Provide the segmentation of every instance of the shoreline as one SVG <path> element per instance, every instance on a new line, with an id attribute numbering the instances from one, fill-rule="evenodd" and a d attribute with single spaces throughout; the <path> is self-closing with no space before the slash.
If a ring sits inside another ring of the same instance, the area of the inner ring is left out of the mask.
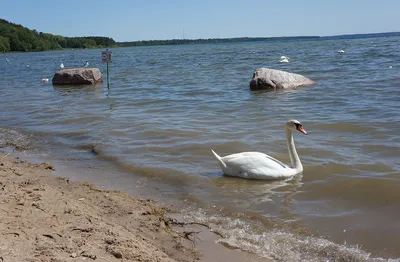
<path id="1" fill-rule="evenodd" d="M 66 178 L 51 176 L 49 173 L 55 170 L 50 163 L 32 164 L 19 158 L 2 155 L 0 163 L 1 188 L 0 203 L 0 228 L 3 236 L 0 241 L 0 257 L 5 261 L 67 261 L 80 257 L 85 257 L 93 260 L 97 259 L 107 261 L 133 260 L 138 261 L 193 261 L 198 259 L 198 252 L 194 249 L 187 248 L 189 242 L 171 228 L 171 221 L 166 215 L 167 210 L 157 207 L 152 200 L 138 200 L 118 191 L 99 190 L 92 184 L 85 182 L 71 182 Z"/>
<path id="2" fill-rule="evenodd" d="M 263 261 L 267 260 L 239 250 L 231 250 L 216 242 L 217 236 L 207 229 L 207 225 L 184 223 L 179 212 L 158 205 L 155 201 L 148 199 L 137 199 L 118 190 L 101 190 L 91 183 L 85 182 L 71 182 L 47 162 L 35 164 L 20 157 L 8 155 L 0 151 L 0 231 L 2 235 L 0 242 L 0 261 L 75 261 L 79 259 L 106 261 L 200 261 L 204 262 L 219 261 Z"/>

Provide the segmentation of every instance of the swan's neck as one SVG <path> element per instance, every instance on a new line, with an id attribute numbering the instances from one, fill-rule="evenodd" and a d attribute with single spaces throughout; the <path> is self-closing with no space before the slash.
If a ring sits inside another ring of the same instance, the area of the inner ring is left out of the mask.
<path id="1" fill-rule="evenodd" d="M 293 137 L 293 132 L 289 128 L 285 128 L 287 140 L 288 149 L 292 167 L 300 172 L 303 170 L 303 167 L 299 157 L 297 153 Z"/>

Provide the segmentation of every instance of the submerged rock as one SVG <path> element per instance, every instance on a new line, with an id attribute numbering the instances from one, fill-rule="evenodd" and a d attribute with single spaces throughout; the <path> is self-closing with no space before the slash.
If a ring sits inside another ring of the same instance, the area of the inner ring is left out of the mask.
<path id="1" fill-rule="evenodd" d="M 273 69 L 267 68 L 257 68 L 254 73 L 252 79 L 250 82 L 250 89 L 254 90 L 263 89 L 273 89 L 271 90 L 281 89 L 294 88 L 304 86 L 310 86 L 315 84 L 314 81 L 301 75 Z"/>
<path id="2" fill-rule="evenodd" d="M 102 74 L 98 68 L 74 68 L 70 69 L 64 69 L 57 71 L 53 77 L 52 82 L 53 85 L 83 85 L 94 84 L 98 83 L 103 82 Z"/>

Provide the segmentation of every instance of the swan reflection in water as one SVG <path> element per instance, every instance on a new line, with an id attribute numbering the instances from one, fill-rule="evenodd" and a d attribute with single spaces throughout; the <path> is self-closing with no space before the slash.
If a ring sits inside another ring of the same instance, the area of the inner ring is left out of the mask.
<path id="1" fill-rule="evenodd" d="M 279 220 L 290 221 L 296 220 L 297 216 L 294 212 L 293 201 L 296 195 L 303 184 L 302 179 L 303 175 L 299 174 L 293 177 L 281 180 L 265 181 L 253 180 L 222 176 L 212 178 L 208 186 L 209 193 L 207 197 L 209 204 L 214 206 L 222 212 L 226 212 L 238 214 L 239 213 L 247 214 L 251 216 L 279 217 Z"/>

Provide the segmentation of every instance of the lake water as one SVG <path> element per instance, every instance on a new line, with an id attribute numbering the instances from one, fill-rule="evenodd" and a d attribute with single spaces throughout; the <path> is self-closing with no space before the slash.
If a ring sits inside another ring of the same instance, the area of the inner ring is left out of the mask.
<path id="1" fill-rule="evenodd" d="M 113 49 L 113 62 L 110 66 L 111 90 L 106 84 L 82 88 L 58 87 L 41 83 L 41 78 L 51 78 L 62 62 L 67 67 L 80 67 L 87 59 L 92 67 L 100 67 L 105 78 L 105 65 L 100 62 L 100 49 L 0 54 L 0 142 L 3 147 L 16 145 L 27 154 L 38 155 L 71 166 L 80 166 L 92 171 L 77 178 L 129 192 L 136 192 L 184 210 L 188 219 L 209 223 L 211 228 L 224 236 L 218 242 L 232 248 L 237 248 L 280 261 L 375 261 L 400 257 L 400 37 L 342 40 L 295 41 L 119 48 Z M 289 163 L 283 125 L 289 119 L 300 120 L 310 135 L 295 134 L 295 142 L 304 167 L 303 174 L 286 181 L 254 181 L 223 176 L 210 148 L 223 155 L 244 151 L 261 151 Z M 276 92 L 249 91 L 249 83 L 255 68 L 266 67 L 302 74 L 316 81 L 316 86 Z M 283 55 L 290 57 L 291 63 L 281 64 L 278 58 Z M 340 49 L 346 50 L 344 54 L 336 53 Z"/>

